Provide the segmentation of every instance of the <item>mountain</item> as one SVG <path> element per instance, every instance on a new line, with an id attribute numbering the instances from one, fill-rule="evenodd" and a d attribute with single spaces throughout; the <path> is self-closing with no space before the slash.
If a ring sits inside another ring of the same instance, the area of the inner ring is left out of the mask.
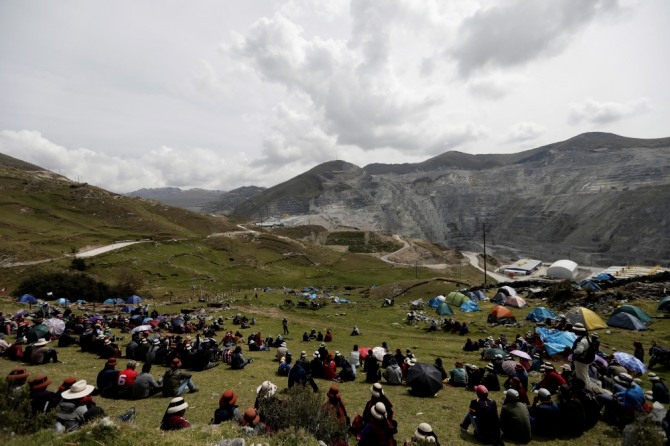
<path id="1" fill-rule="evenodd" d="M 368 230 L 388 231 L 464 250 L 482 250 L 485 226 L 488 252 L 503 257 L 533 257 L 547 261 L 568 258 L 587 265 L 670 262 L 670 246 L 668 242 L 670 210 L 670 138 L 652 139 L 634 139 L 607 133 L 586 133 L 567 140 L 514 154 L 482 155 L 448 152 L 417 164 L 372 164 L 362 168 L 343 161 L 331 161 L 253 196 L 236 207 L 233 213 L 255 218 L 271 215 L 308 216 L 313 221 Z"/>
<path id="2" fill-rule="evenodd" d="M 192 189 L 184 190 L 174 187 L 167 187 L 163 188 L 145 188 L 125 194 L 125 195 L 143 198 L 158 201 L 166 205 L 178 207 L 198 212 L 208 203 L 218 199 L 226 192 L 217 190 L 208 190 L 196 188 Z"/>

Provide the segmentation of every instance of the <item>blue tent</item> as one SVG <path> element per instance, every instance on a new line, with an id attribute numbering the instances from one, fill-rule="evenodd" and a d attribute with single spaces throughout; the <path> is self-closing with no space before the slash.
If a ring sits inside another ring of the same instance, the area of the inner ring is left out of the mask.
<path id="1" fill-rule="evenodd" d="M 109 298 L 104 301 L 103 300 L 103 304 L 108 305 L 112 305 L 116 304 L 116 300 L 112 298 Z"/>
<path id="2" fill-rule="evenodd" d="M 580 283 L 580 287 L 585 290 L 588 291 L 592 292 L 601 291 L 601 287 L 593 280 L 585 280 L 581 282 Z"/>
<path id="3" fill-rule="evenodd" d="M 439 306 L 437 307 L 436 312 L 439 315 L 453 315 L 454 313 L 450 306 L 445 302 L 441 302 Z"/>
<path id="4" fill-rule="evenodd" d="M 544 322 L 548 318 L 553 319 L 557 319 L 557 315 L 550 310 L 544 307 L 537 307 L 531 311 L 526 318 L 526 320 L 530 320 L 534 322 Z"/>
<path id="5" fill-rule="evenodd" d="M 612 315 L 607 321 L 608 326 L 621 328 L 631 330 L 641 331 L 647 329 L 646 325 L 636 317 L 629 313 L 624 312 L 620 312 Z"/>
<path id="6" fill-rule="evenodd" d="M 131 304 L 138 304 L 142 302 L 142 298 L 136 295 L 133 295 L 126 300 L 126 303 Z"/>
<path id="7" fill-rule="evenodd" d="M 27 303 L 32 304 L 37 302 L 37 299 L 33 296 L 29 294 L 24 294 L 19 298 L 18 302 L 23 303 Z"/>
<path id="8" fill-rule="evenodd" d="M 544 344 L 545 349 L 549 356 L 563 352 L 566 347 L 571 349 L 577 337 L 575 333 L 567 331 L 562 331 L 554 329 L 549 329 L 538 327 L 534 331 L 539 334 Z"/>
<path id="9" fill-rule="evenodd" d="M 652 322 L 652 318 L 648 314 L 638 307 L 630 304 L 625 304 L 618 307 L 612 312 L 612 316 L 622 312 L 630 314 L 634 316 L 638 319 L 644 324 L 648 324 Z"/>
<path id="10" fill-rule="evenodd" d="M 616 277 L 608 273 L 604 272 L 602 272 L 592 277 L 592 280 L 598 282 L 611 282 L 616 280 Z"/>
<path id="11" fill-rule="evenodd" d="M 428 304 L 430 307 L 435 309 L 438 308 L 441 303 L 444 302 L 444 299 L 439 299 L 438 297 L 434 297 L 428 301 Z"/>
<path id="12" fill-rule="evenodd" d="M 119 305 L 122 305 L 126 302 L 121 298 L 116 298 L 116 299 L 115 303 Z"/>
<path id="13" fill-rule="evenodd" d="M 58 298 L 56 301 L 57 304 L 62 305 L 70 305 L 71 303 L 68 299 L 64 298 Z"/>
<path id="14" fill-rule="evenodd" d="M 481 311 L 481 309 L 476 302 L 472 301 L 468 302 L 465 302 L 459 307 L 461 311 L 466 312 L 472 312 Z"/>
<path id="15" fill-rule="evenodd" d="M 81 300 L 77 300 L 76 303 L 79 304 L 86 304 L 87 302 L 86 300 L 80 299 Z"/>
<path id="16" fill-rule="evenodd" d="M 486 300 L 486 297 L 482 290 L 478 290 L 474 292 L 473 293 L 475 297 L 475 298 L 472 299 L 476 301 L 482 300 Z"/>
<path id="17" fill-rule="evenodd" d="M 126 313 L 130 313 L 135 309 L 131 306 L 125 306 L 119 311 Z"/>

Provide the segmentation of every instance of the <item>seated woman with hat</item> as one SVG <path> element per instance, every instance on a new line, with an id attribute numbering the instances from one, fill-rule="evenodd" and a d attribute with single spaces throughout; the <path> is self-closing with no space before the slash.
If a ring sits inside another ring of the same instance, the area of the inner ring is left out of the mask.
<path id="1" fill-rule="evenodd" d="M 40 375 L 29 381 L 29 396 L 31 400 L 32 413 L 34 414 L 47 412 L 56 407 L 59 402 L 56 393 L 46 390 L 52 381 L 45 375 Z"/>
<path id="2" fill-rule="evenodd" d="M 188 405 L 184 398 L 179 396 L 171 400 L 161 422 L 160 429 L 163 430 L 178 430 L 191 427 L 191 423 L 184 417 L 186 409 Z"/>
<path id="3" fill-rule="evenodd" d="M 270 432 L 269 428 L 265 423 L 261 421 L 260 416 L 256 408 L 250 407 L 245 410 L 240 424 L 242 425 L 247 435 L 262 434 Z"/>
<path id="4" fill-rule="evenodd" d="M 237 405 L 235 404 L 237 400 L 237 394 L 231 389 L 226 389 L 223 393 L 219 400 L 219 407 L 215 410 L 213 419 L 210 424 L 219 424 L 226 421 L 233 420 L 239 423 L 242 421 L 242 414 Z"/>
<path id="5" fill-rule="evenodd" d="M 62 392 L 61 396 L 63 399 L 59 405 L 59 410 L 56 416 L 57 422 L 62 426 L 65 431 L 72 431 L 77 429 L 87 422 L 105 415 L 104 411 L 95 404 L 90 396 L 95 389 L 93 385 L 88 385 L 85 380 L 80 380 L 72 384 L 70 388 Z"/>

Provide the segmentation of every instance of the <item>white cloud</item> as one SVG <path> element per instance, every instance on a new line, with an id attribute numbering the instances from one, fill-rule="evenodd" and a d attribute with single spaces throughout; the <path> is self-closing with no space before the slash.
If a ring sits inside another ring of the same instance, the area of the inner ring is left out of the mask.
<path id="1" fill-rule="evenodd" d="M 457 61 L 460 74 L 465 77 L 484 69 L 499 67 L 511 67 L 525 64 L 536 58 L 556 55 L 565 49 L 578 33 L 601 15 L 617 11 L 619 7 L 617 0 L 584 1 L 580 0 L 529 1 L 521 0 L 510 0 L 479 9 L 461 24 L 455 44 L 447 52 Z"/>
<path id="2" fill-rule="evenodd" d="M 505 135 L 502 140 L 507 143 L 516 143 L 532 141 L 544 134 L 546 130 L 545 128 L 533 122 L 522 121 L 513 125 Z"/>
<path id="3" fill-rule="evenodd" d="M 579 124 L 583 122 L 597 124 L 610 124 L 627 118 L 641 115 L 651 111 L 651 104 L 649 99 L 642 97 L 630 101 L 626 103 L 612 102 L 599 102 L 591 98 L 587 99 L 581 103 L 572 104 L 570 108 L 570 112 L 568 120 L 571 125 Z"/>

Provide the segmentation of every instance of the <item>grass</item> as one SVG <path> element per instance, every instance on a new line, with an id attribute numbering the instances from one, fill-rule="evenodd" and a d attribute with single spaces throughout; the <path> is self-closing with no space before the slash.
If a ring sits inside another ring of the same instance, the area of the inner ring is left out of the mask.
<path id="1" fill-rule="evenodd" d="M 232 315 L 239 313 L 256 318 L 256 326 L 242 332 L 260 331 L 265 336 L 281 333 L 281 319 L 287 317 L 291 334 L 287 338 L 288 346 L 296 358 L 302 349 L 311 354 L 318 346 L 317 342 L 301 342 L 303 331 L 331 329 L 335 336 L 328 349 L 348 355 L 354 343 L 368 347 L 379 345 L 385 340 L 391 348 L 411 348 L 421 362 L 433 362 L 435 357 L 441 357 L 448 369 L 456 360 L 483 365 L 477 353 L 462 352 L 463 337 L 442 332 L 428 333 L 421 326 L 409 326 L 404 323 L 407 304 L 411 300 L 435 295 L 437 287 L 444 294 L 455 285 L 433 282 L 412 288 L 404 295 L 396 299 L 396 306 L 380 309 L 381 299 L 395 288 L 411 286 L 411 280 L 401 285 L 380 286 L 364 293 L 356 291 L 349 295 L 350 304 L 330 304 L 316 311 L 281 307 L 286 295 L 280 291 L 260 292 L 257 299 L 250 290 L 229 295 L 232 306 L 231 310 L 204 309 L 209 316 L 226 316 L 228 328 Z M 239 395 L 239 404 L 242 408 L 253 405 L 256 387 L 268 378 L 282 389 L 286 388 L 286 378 L 277 376 L 273 352 L 244 353 L 256 360 L 244 371 L 233 371 L 224 366 L 196 373 L 194 379 L 201 392 L 184 396 L 189 403 L 187 417 L 196 427 L 188 432 L 163 434 L 157 428 L 168 400 L 158 397 L 136 402 L 108 400 L 97 398 L 97 402 L 112 416 L 118 416 L 131 406 L 137 407 L 138 417 L 134 426 L 125 426 L 115 434 L 114 440 L 95 440 L 104 444 L 131 444 L 142 440 L 142 444 L 183 444 L 184 440 L 201 444 L 212 443 L 223 436 L 241 435 L 237 428 L 225 426 L 223 432 L 214 432 L 207 425 L 215 409 L 219 395 L 225 388 L 232 387 Z M 458 425 L 466 411 L 472 393 L 462 389 L 445 388 L 434 398 L 417 398 L 410 395 L 405 387 L 384 386 L 396 408 L 399 427 L 398 439 L 408 438 L 420 422 L 430 422 L 443 444 L 471 444 L 473 439 L 460 433 Z M 93 383 L 104 362 L 72 347 L 58 351 L 64 363 L 41 366 L 28 366 L 31 375 L 46 373 L 53 380 L 52 389 L 68 375 Z M 652 339 L 670 345 L 666 318 L 655 321 L 650 332 L 633 333 L 622 330 L 601 331 L 603 350 L 610 353 L 615 349 L 631 352 L 633 339 L 640 339 L 647 349 Z M 469 322 L 471 337 L 477 338 L 505 333 L 508 339 L 533 328 L 531 323 L 517 328 L 490 327 L 485 322 L 487 311 L 492 305 L 484 302 L 482 313 L 457 313 L 456 320 Z M 364 383 L 360 375 L 358 381 L 340 384 L 340 388 L 351 418 L 361 412 L 369 396 L 369 385 Z M 607 444 L 617 440 L 619 432 L 599 422 L 595 428 L 576 440 L 550 440 L 551 444 L 569 444 L 580 445 Z M 14 444 L 26 444 L 47 439 L 55 444 L 73 443 L 68 437 L 53 437 L 43 432 L 35 437 L 13 439 Z M 304 439 L 283 441 L 279 438 L 268 438 L 268 444 L 305 444 Z M 0 374 L 5 374 L 17 364 L 1 359 Z M 160 312 L 178 312 L 180 307 L 157 304 Z M 349 333 L 354 323 L 362 329 L 362 336 L 350 338 Z M 669 370 L 657 365 L 654 371 L 670 380 Z M 641 300 L 633 302 L 648 310 L 654 305 L 652 301 Z M 518 320 L 522 320 L 530 309 L 514 310 Z M 8 311 L 17 309 L 13 304 L 3 303 L 2 310 Z M 320 389 L 325 393 L 330 383 L 319 380 Z M 501 392 L 491 396 L 500 404 L 503 396 Z M 163 371 L 161 367 L 154 367 L 153 374 L 159 377 Z M 531 300 L 531 307 L 545 302 Z M 192 302 L 182 305 L 192 307 L 198 303 Z M 648 381 L 644 380 L 644 388 L 650 388 Z M 295 432 L 288 436 L 301 436 Z"/>

